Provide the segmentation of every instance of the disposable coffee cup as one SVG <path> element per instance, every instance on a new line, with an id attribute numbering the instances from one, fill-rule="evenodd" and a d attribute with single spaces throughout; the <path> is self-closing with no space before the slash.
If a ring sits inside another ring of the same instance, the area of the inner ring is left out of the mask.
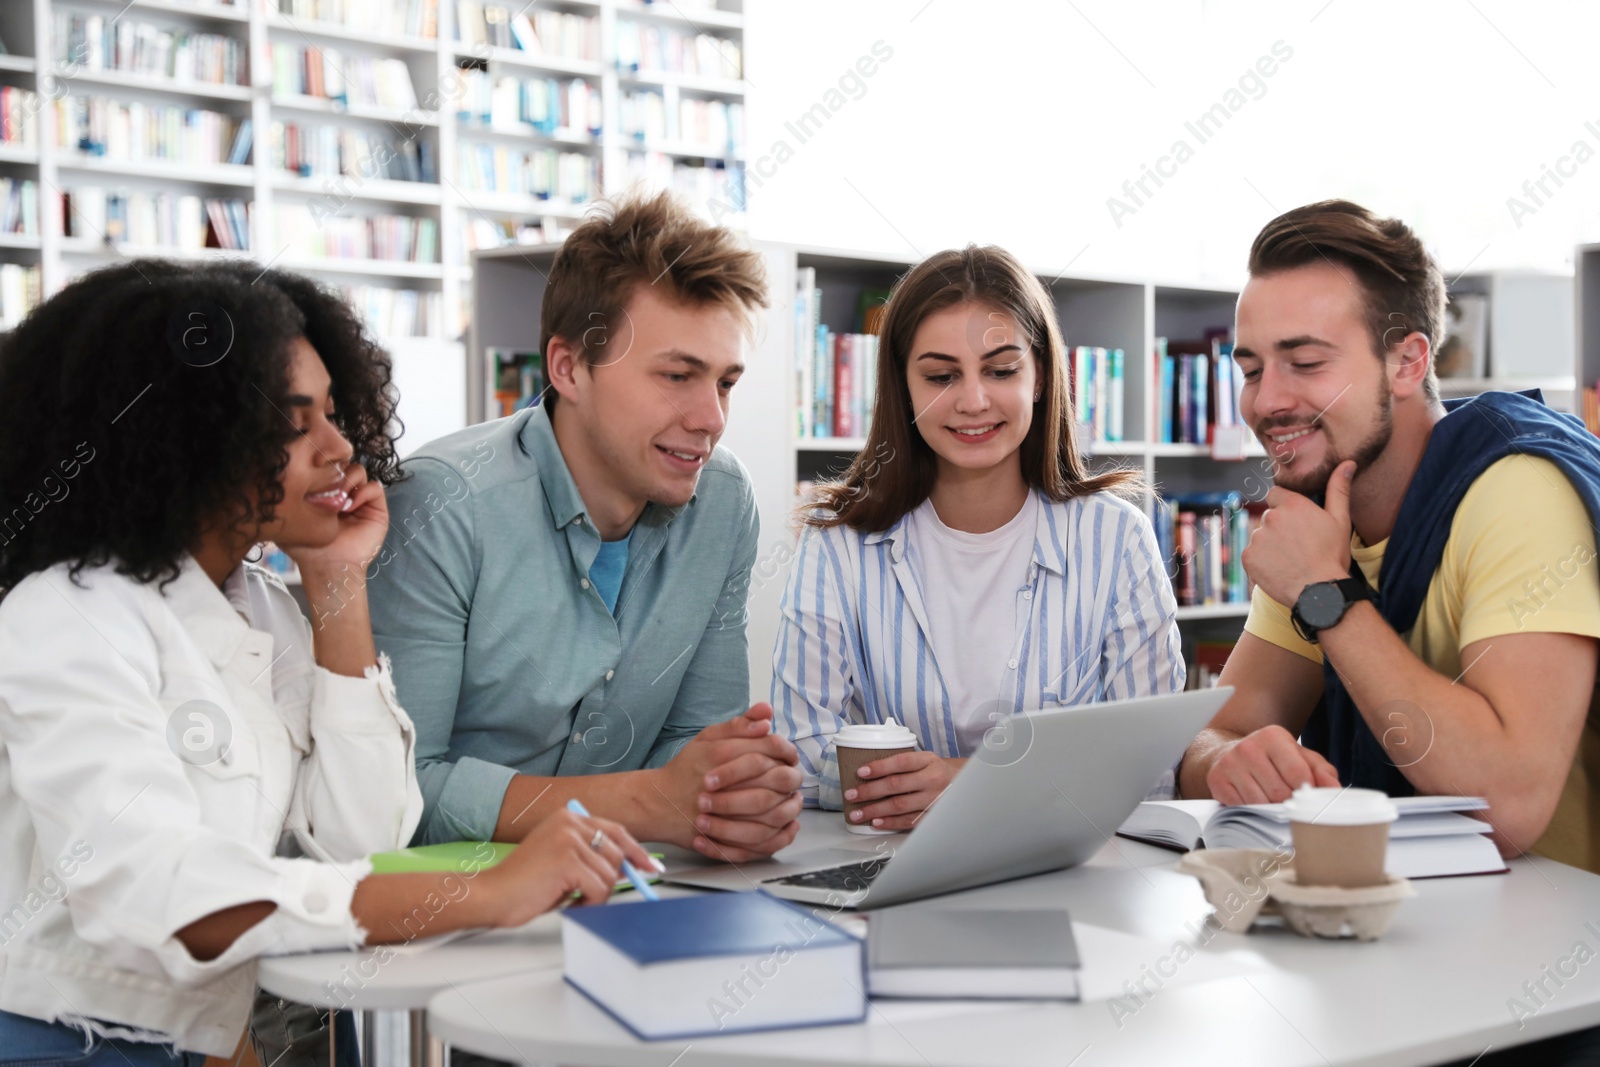
<path id="1" fill-rule="evenodd" d="M 879 724 L 850 724 L 835 733 L 833 738 L 840 774 L 841 790 L 845 793 L 860 784 L 859 769 L 864 765 L 898 753 L 916 751 L 917 735 L 891 718 L 888 722 Z M 875 801 L 853 802 L 846 799 L 844 813 L 846 827 L 850 832 L 863 835 L 884 835 L 900 832 L 873 828 L 870 823 L 856 824 L 850 820 L 851 813 Z"/>
<path id="2" fill-rule="evenodd" d="M 1306 786 L 1299 788 L 1284 806 L 1289 818 L 1295 852 L 1293 864 L 1296 884 L 1353 888 L 1381 885 L 1387 882 L 1384 866 L 1391 824 L 1398 818 L 1398 809 L 1384 792 L 1373 790 Z"/>

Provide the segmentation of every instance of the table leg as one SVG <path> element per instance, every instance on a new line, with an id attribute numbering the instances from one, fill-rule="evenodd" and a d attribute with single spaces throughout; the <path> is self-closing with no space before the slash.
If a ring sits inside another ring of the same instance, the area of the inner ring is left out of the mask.
<path id="1" fill-rule="evenodd" d="M 409 1014 L 410 1028 L 410 1067 L 444 1067 L 444 1051 L 442 1043 L 432 1038 L 428 1031 L 426 1009 L 413 1009 Z"/>

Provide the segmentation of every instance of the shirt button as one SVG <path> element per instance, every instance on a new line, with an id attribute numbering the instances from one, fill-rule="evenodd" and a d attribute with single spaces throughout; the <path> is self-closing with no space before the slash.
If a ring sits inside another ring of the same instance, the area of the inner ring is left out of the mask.
<path id="1" fill-rule="evenodd" d="M 590 581 L 586 578 L 581 578 L 579 583 L 581 588 L 587 590 L 590 586 Z"/>
<path id="2" fill-rule="evenodd" d="M 610 681 L 614 676 L 614 670 L 608 670 L 604 676 L 606 681 Z"/>
<path id="3" fill-rule="evenodd" d="M 319 890 L 310 890 L 303 899 L 303 904 L 308 913 L 317 914 L 326 910 L 329 905 L 329 901 L 325 893 Z"/>
<path id="4" fill-rule="evenodd" d="M 1018 664 L 1018 660 L 1013 659 L 1008 662 L 1008 667 L 1013 670 L 1017 669 Z"/>
<path id="5" fill-rule="evenodd" d="M 574 733 L 572 740 L 572 744 L 582 744 L 583 736 L 582 732 L 580 731 Z"/>
<path id="6" fill-rule="evenodd" d="M 1023 594 L 1024 599 L 1031 601 L 1032 595 L 1032 590 L 1026 590 Z"/>
<path id="7" fill-rule="evenodd" d="M 583 521 L 581 516 L 580 516 L 571 521 L 573 526 L 581 526 Z"/>

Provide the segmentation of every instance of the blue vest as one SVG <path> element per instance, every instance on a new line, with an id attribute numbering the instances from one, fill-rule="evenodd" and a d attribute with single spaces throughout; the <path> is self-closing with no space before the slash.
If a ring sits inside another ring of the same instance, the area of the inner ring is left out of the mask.
<path id="1" fill-rule="evenodd" d="M 1523 393 L 1495 392 L 1443 402 L 1447 415 L 1436 424 L 1424 454 L 1408 488 L 1383 557 L 1375 606 L 1393 631 L 1403 636 L 1412 629 L 1443 554 L 1457 507 L 1473 482 L 1492 464 L 1514 453 L 1546 458 L 1559 467 L 1585 502 L 1592 522 L 1600 523 L 1600 442 L 1576 416 L 1550 410 L 1537 389 Z M 1325 755 L 1337 770 L 1342 785 L 1383 790 L 1393 796 L 1412 796 L 1415 788 L 1389 757 L 1329 664 L 1324 662 L 1324 697 L 1304 729 L 1301 743 Z"/>

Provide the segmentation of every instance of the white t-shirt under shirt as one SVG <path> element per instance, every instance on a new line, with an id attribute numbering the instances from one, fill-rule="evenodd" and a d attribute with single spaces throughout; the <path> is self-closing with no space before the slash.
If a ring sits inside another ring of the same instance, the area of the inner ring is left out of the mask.
<path id="1" fill-rule="evenodd" d="M 936 662 L 951 699 L 952 714 L 962 751 L 975 751 L 987 730 L 994 726 L 986 706 L 999 699 L 1009 714 L 1014 683 L 1010 662 L 1028 616 L 1018 608 L 1020 594 L 1027 586 L 1038 518 L 1037 496 L 1030 491 L 1017 515 L 995 531 L 977 534 L 951 529 L 940 520 L 930 498 L 911 513 L 910 531 L 915 548 L 910 556 L 923 596 Z"/>

